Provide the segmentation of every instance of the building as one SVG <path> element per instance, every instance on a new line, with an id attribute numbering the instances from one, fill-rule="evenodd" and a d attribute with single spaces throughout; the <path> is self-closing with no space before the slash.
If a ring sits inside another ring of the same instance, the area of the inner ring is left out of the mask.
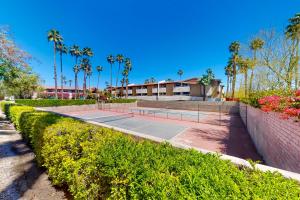
<path id="1" fill-rule="evenodd" d="M 214 79 L 209 86 L 204 89 L 204 85 L 200 85 L 197 78 L 193 78 L 182 81 L 162 82 L 158 83 L 138 84 L 132 84 L 128 85 L 128 98 L 131 98 L 147 100 L 203 100 L 204 96 L 209 99 L 221 98 L 222 90 L 223 86 L 220 85 L 221 81 L 217 79 Z M 119 96 L 125 96 L 126 92 L 126 87 L 113 87 L 113 93 L 115 93 Z M 205 91 L 206 95 L 203 95 Z"/>
<path id="2" fill-rule="evenodd" d="M 35 94 L 33 98 L 39 97 L 44 98 L 54 98 L 55 96 L 55 87 L 51 86 L 44 86 L 44 91 Z M 63 94 L 65 99 L 70 99 L 75 98 L 75 88 L 73 87 L 64 86 L 63 89 Z M 59 86 L 57 87 L 58 97 L 60 98 L 62 93 L 61 92 L 61 87 Z M 83 96 L 83 90 L 82 88 L 78 88 L 78 93 L 80 97 Z"/>

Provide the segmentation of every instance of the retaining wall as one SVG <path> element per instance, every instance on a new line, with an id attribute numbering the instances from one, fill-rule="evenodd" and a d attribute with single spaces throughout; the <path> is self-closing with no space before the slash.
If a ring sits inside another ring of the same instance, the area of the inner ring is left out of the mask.
<path id="1" fill-rule="evenodd" d="M 140 107 L 164 108 L 170 109 L 187 110 L 198 111 L 198 107 L 200 111 L 211 112 L 220 112 L 234 114 L 239 114 L 239 103 L 237 102 L 214 102 L 194 101 L 138 101 L 137 106 Z"/>
<path id="2" fill-rule="evenodd" d="M 260 110 L 251 106 L 240 103 L 240 115 L 258 151 L 263 157 L 266 163 L 271 166 L 295 172 L 300 173 L 300 122 L 295 122 L 291 119 L 289 120 L 285 120 L 280 118 L 280 113 L 271 112 L 267 113 Z"/>

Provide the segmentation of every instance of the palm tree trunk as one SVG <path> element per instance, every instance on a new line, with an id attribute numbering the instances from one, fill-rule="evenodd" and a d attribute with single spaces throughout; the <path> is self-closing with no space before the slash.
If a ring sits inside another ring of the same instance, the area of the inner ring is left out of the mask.
<path id="1" fill-rule="evenodd" d="M 75 73 L 75 99 L 77 99 L 77 73 Z"/>
<path id="2" fill-rule="evenodd" d="M 99 85 L 100 75 L 100 71 L 98 74 L 97 89 L 97 93 L 99 90 Z"/>
<path id="3" fill-rule="evenodd" d="M 86 95 L 86 71 L 84 71 L 84 76 L 83 89 L 83 94 L 85 98 Z"/>
<path id="4" fill-rule="evenodd" d="M 227 80 L 226 93 L 226 97 L 228 97 L 229 85 L 229 76 L 227 76 Z"/>
<path id="5" fill-rule="evenodd" d="M 128 97 L 128 82 L 126 82 L 126 100 Z"/>
<path id="6" fill-rule="evenodd" d="M 247 86 L 248 82 L 247 84 L 248 79 L 247 81 L 248 77 L 247 69 L 244 74 L 245 88 L 245 96 L 247 99 L 248 95 L 248 84 Z"/>
<path id="7" fill-rule="evenodd" d="M 89 92 L 90 90 L 90 74 L 89 76 Z"/>
<path id="8" fill-rule="evenodd" d="M 58 98 L 57 89 L 57 79 L 56 64 L 56 44 L 54 41 L 54 74 L 55 88 L 55 98 L 57 99 Z"/>
<path id="9" fill-rule="evenodd" d="M 252 92 L 252 87 L 254 75 L 254 69 L 251 69 L 251 73 L 249 83 L 249 92 Z"/>
<path id="10" fill-rule="evenodd" d="M 111 62 L 110 69 L 110 91 L 112 95 L 112 64 Z"/>
<path id="11" fill-rule="evenodd" d="M 116 87 L 118 87 L 118 78 L 120 71 L 120 69 L 121 65 L 120 67 L 121 63 L 119 62 L 118 70 L 116 78 Z"/>
<path id="12" fill-rule="evenodd" d="M 61 99 L 64 99 L 63 94 L 63 75 L 62 60 L 62 52 L 60 52 L 60 63 L 61 67 L 60 65 L 61 77 L 61 96 L 62 94 Z"/>
<path id="13" fill-rule="evenodd" d="M 236 77 L 236 65 L 234 62 L 233 67 L 233 73 L 232 88 L 232 96 L 230 97 L 234 98 L 235 92 Z"/>
<path id="14" fill-rule="evenodd" d="M 299 63 L 298 65 L 299 59 L 299 39 L 297 39 L 296 44 L 296 57 L 295 66 L 295 70 L 294 68 L 295 72 L 294 72 L 295 74 L 295 87 L 296 91 L 298 88 L 299 72 Z"/>

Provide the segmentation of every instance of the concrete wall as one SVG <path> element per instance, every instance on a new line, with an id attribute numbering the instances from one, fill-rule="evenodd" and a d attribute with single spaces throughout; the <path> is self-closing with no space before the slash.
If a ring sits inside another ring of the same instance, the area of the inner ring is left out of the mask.
<path id="1" fill-rule="evenodd" d="M 285 120 L 280 118 L 280 114 L 272 112 L 268 113 L 261 111 L 262 110 L 240 103 L 240 114 L 243 121 L 247 127 L 249 133 L 258 151 L 263 157 L 266 163 L 271 166 L 299 173 L 300 171 L 300 123 L 292 120 Z"/>
<path id="2" fill-rule="evenodd" d="M 198 109 L 198 105 L 200 111 L 214 112 L 220 112 L 234 114 L 239 114 L 239 103 L 237 102 L 214 102 L 194 101 L 138 101 L 137 106 L 140 107 L 164 108 L 172 109 L 185 110 L 190 110 L 197 111 Z"/>

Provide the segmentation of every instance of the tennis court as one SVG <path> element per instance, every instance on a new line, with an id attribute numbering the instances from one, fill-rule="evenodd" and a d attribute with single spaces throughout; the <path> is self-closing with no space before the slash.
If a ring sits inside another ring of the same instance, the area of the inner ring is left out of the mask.
<path id="1" fill-rule="evenodd" d="M 248 133 L 239 116 L 205 112 L 152 108 L 133 107 L 129 108 L 121 108 L 99 109 L 80 111 L 72 111 L 60 112 L 60 113 L 81 119 L 86 121 L 99 123 L 111 127 L 131 131 L 135 133 L 146 135 L 164 140 L 173 141 L 182 144 L 235 156 L 246 159 L 258 160 L 262 160 L 258 154 Z"/>

